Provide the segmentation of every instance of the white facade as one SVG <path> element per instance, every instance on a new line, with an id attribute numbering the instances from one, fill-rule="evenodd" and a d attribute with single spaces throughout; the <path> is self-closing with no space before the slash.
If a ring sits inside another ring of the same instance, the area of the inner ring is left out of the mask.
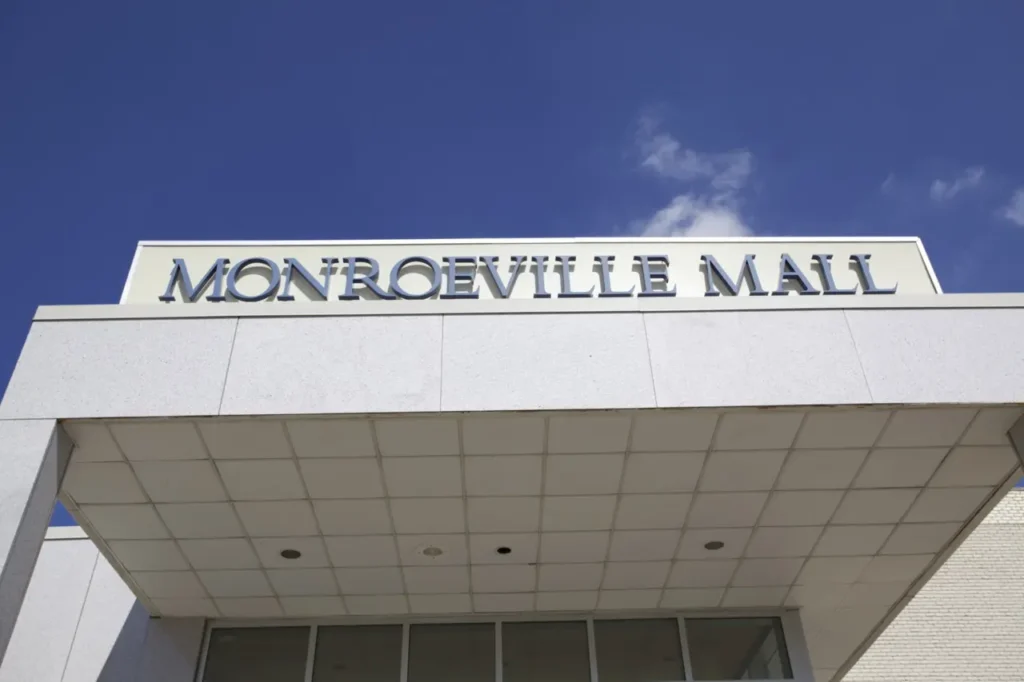
<path id="1" fill-rule="evenodd" d="M 231 678 L 221 635 L 242 643 L 290 627 L 255 651 L 292 639 L 292 676 L 332 682 L 356 661 L 320 661 L 321 639 L 353 634 L 339 625 L 391 626 L 391 655 L 402 682 L 430 679 L 453 660 L 490 667 L 500 682 L 527 675 L 525 651 L 550 637 L 521 624 L 563 622 L 581 648 L 563 679 L 613 680 L 641 630 L 667 647 L 630 665 L 652 679 L 908 679 L 908 672 L 885 666 L 915 621 L 912 615 L 994 525 L 981 523 L 1021 475 L 1013 440 L 1024 403 L 1024 298 L 1014 295 L 948 296 L 939 287 L 917 240 L 707 242 L 676 240 L 390 244 L 142 245 L 120 305 L 40 308 L 0 409 L 0 454 L 8 465 L 0 486 L 0 680 L 191 680 L 206 665 L 206 682 Z M 450 623 L 468 623 L 459 636 L 484 637 L 482 658 L 427 660 L 418 641 Z M 57 494 L 82 525 L 86 538 L 42 539 L 48 512 Z M 918 669 L 952 674 L 934 659 Z"/>
<path id="2" fill-rule="evenodd" d="M 970 679 L 997 682 L 1021 679 L 1021 652 L 1024 645 L 1024 592 L 1019 588 L 1024 582 L 1024 490 L 1016 489 L 1009 493 L 872 645 L 844 679 L 851 682 L 916 681 L 941 682 Z"/>

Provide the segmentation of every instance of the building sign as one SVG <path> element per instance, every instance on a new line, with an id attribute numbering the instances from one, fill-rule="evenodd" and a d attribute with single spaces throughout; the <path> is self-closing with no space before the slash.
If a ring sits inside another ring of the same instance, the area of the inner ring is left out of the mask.
<path id="1" fill-rule="evenodd" d="M 578 241 L 549 242 L 289 243 L 277 244 L 141 243 L 122 302 L 180 304 L 240 302 L 457 300 L 506 299 L 591 299 L 742 296 L 829 296 L 919 294 L 939 291 L 917 240 L 848 242 L 747 240 L 715 242 L 686 240 L 646 241 Z"/>

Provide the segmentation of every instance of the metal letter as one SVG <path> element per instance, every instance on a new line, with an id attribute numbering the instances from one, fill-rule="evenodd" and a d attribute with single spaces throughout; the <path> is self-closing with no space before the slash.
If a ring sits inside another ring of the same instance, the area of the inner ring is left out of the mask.
<path id="1" fill-rule="evenodd" d="M 385 300 L 395 300 L 395 295 L 384 290 L 378 285 L 377 280 L 379 273 L 379 264 L 375 259 L 364 257 L 348 257 L 345 259 L 346 265 L 346 283 L 344 293 L 338 296 L 339 300 L 357 300 L 361 297 L 354 292 L 354 285 L 359 284 L 364 285 L 379 298 Z M 369 272 L 362 274 L 357 273 L 357 265 L 369 265 Z"/>
<path id="2" fill-rule="evenodd" d="M 615 256 L 599 256 L 595 257 L 596 262 L 600 265 L 601 289 L 597 297 L 632 297 L 635 289 L 635 285 L 631 287 L 628 291 L 617 291 L 612 289 L 610 274 L 610 263 L 614 261 Z"/>
<path id="3" fill-rule="evenodd" d="M 525 256 L 512 256 L 512 269 L 507 285 L 501 278 L 497 270 L 497 257 L 493 256 L 481 256 L 480 259 L 486 266 L 489 274 L 498 292 L 500 298 L 509 298 L 513 288 L 520 273 L 520 269 L 526 258 Z"/>
<path id="4" fill-rule="evenodd" d="M 427 257 L 419 256 L 410 256 L 399 260 L 391 270 L 390 281 L 390 290 L 400 298 L 414 300 L 422 300 L 427 299 L 438 293 L 440 289 L 442 276 L 441 269 L 437 262 Z M 431 269 L 431 286 L 421 294 L 412 294 L 400 286 L 399 281 L 402 269 L 407 265 L 419 263 Z"/>
<path id="5" fill-rule="evenodd" d="M 784 253 L 781 258 L 780 265 L 780 273 L 777 288 L 772 295 L 788 295 L 789 292 L 784 287 L 787 280 L 795 280 L 799 285 L 801 289 L 797 292 L 801 295 L 815 295 L 820 293 L 811 284 L 807 277 L 796 264 L 789 254 Z"/>
<path id="6" fill-rule="evenodd" d="M 665 255 L 637 255 L 633 260 L 640 265 L 641 285 L 641 290 L 638 294 L 639 297 L 671 297 L 676 295 L 676 287 L 668 288 L 668 276 L 667 269 L 669 265 L 669 258 Z M 657 272 L 652 272 L 649 266 L 653 263 L 663 265 L 667 271 Z M 657 280 L 665 284 L 666 289 L 662 291 L 653 289 L 653 280 Z"/>
<path id="7" fill-rule="evenodd" d="M 311 286 L 316 290 L 323 299 L 327 301 L 332 267 L 339 261 L 333 257 L 322 257 L 321 262 L 326 266 L 323 284 L 319 282 L 296 258 L 283 258 L 285 265 L 282 293 L 276 299 L 280 301 L 295 301 L 294 296 L 289 293 L 293 277 L 296 272 Z"/>
<path id="8" fill-rule="evenodd" d="M 819 264 L 824 282 L 824 288 L 823 293 L 826 295 L 851 295 L 855 294 L 857 290 L 856 286 L 850 289 L 839 289 L 835 283 L 831 265 L 832 254 L 814 254 L 811 259 Z"/>
<path id="9" fill-rule="evenodd" d="M 455 257 L 443 257 L 447 267 L 447 285 L 445 293 L 441 294 L 440 299 L 455 299 L 459 298 L 470 299 L 479 299 L 479 287 L 471 288 L 475 278 L 477 261 L 475 257 L 467 256 L 457 256 Z M 470 282 L 471 291 L 458 291 L 456 287 L 458 282 Z M 457 268 L 460 264 L 473 266 L 469 271 L 458 272 Z"/>
<path id="10" fill-rule="evenodd" d="M 252 257 L 240 261 L 232 267 L 227 276 L 226 283 L 228 293 L 237 300 L 248 302 L 257 302 L 272 296 L 280 284 L 280 269 L 276 263 L 266 258 L 258 257 Z M 260 264 L 270 269 L 270 280 L 267 287 L 260 294 L 250 295 L 243 294 L 237 290 L 237 280 L 243 269 L 252 264 Z"/>
<path id="11" fill-rule="evenodd" d="M 561 291 L 558 295 L 559 298 L 588 298 L 592 296 L 594 289 L 593 284 L 588 291 L 573 291 L 571 281 L 571 272 L 570 265 L 576 261 L 575 256 L 556 256 L 557 265 L 560 269 L 561 287 Z"/>
<path id="12" fill-rule="evenodd" d="M 865 284 L 863 294 L 895 294 L 898 287 L 898 282 L 891 288 L 882 289 L 877 286 L 873 279 L 868 261 L 872 256 L 869 254 L 857 254 L 851 255 L 850 260 L 856 264 Z"/>
<path id="13" fill-rule="evenodd" d="M 546 291 L 545 280 L 547 256 L 534 256 L 530 258 L 535 263 L 535 289 L 534 298 L 550 298 L 551 294 Z"/>
<path id="14" fill-rule="evenodd" d="M 223 278 L 224 270 L 230 261 L 226 258 L 218 258 L 195 287 L 193 287 L 184 259 L 177 258 L 173 260 L 173 265 L 167 287 L 163 295 L 159 296 L 159 300 L 167 302 L 176 300 L 173 294 L 175 283 L 180 279 L 183 292 L 188 301 L 194 302 L 212 280 L 214 284 L 213 293 L 207 297 L 207 301 L 224 301 L 225 297 L 223 293 Z"/>
<path id="15" fill-rule="evenodd" d="M 739 286 L 747 277 L 751 296 L 765 296 L 769 294 L 762 286 L 754 263 L 755 255 L 750 253 L 746 255 L 736 282 L 728 275 L 714 256 L 706 254 L 701 256 L 704 267 L 705 283 L 706 287 L 705 296 L 711 297 L 722 295 L 715 285 L 715 275 L 719 279 L 732 296 L 739 295 Z"/>

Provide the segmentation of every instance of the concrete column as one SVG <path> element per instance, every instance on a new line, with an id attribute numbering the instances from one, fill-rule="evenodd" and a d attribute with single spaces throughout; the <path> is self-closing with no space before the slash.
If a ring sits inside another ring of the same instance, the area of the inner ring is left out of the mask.
<path id="1" fill-rule="evenodd" d="M 799 681 L 813 682 L 815 678 L 807 642 L 805 638 L 801 614 L 799 611 L 788 611 L 782 615 L 783 629 L 787 651 L 794 680 Z"/>
<path id="2" fill-rule="evenodd" d="M 71 442 L 53 419 L 32 420 L 0 420 L 0 662 L 4 656 L 30 579 L 40 550 L 71 449 Z"/>

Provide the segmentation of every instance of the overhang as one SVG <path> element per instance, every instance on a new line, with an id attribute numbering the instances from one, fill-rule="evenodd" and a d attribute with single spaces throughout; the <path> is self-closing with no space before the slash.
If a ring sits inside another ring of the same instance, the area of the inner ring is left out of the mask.
<path id="1" fill-rule="evenodd" d="M 151 420 L 71 420 L 63 424 L 77 445 L 61 498 L 153 615 L 243 619 L 424 617 L 516 613 L 583 613 L 800 609 L 812 660 L 819 671 L 840 668 L 894 616 L 1019 474 L 1019 461 L 1005 434 L 1022 413 L 1019 407 L 963 406 L 873 408 L 705 409 L 395 416 L 220 418 Z"/>
<path id="2" fill-rule="evenodd" d="M 0 420 L 58 419 L 75 444 L 61 497 L 154 616 L 369 619 L 510 613 L 585 613 L 799 609 L 817 678 L 839 677 L 1018 477 L 1020 460 L 1007 437 L 1024 404 L 1024 296 L 902 296 L 787 296 L 573 300 L 381 301 L 201 305 L 147 305 L 40 309 L 0 410 Z"/>

